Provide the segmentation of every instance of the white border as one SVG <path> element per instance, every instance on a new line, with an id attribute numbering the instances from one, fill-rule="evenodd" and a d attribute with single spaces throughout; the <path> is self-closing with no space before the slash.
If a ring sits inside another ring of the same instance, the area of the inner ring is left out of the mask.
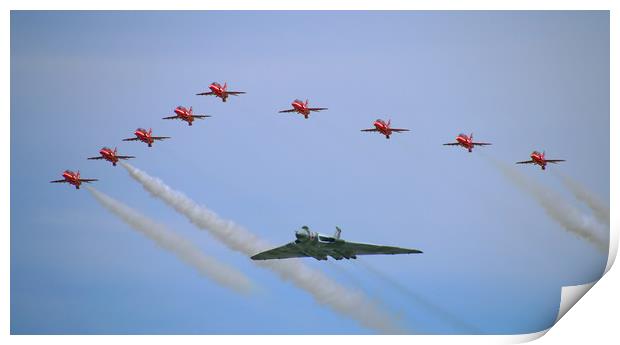
<path id="1" fill-rule="evenodd" d="M 2 24 L 0 32 L 3 42 L 4 77 L 10 73 L 10 10 L 61 9 L 107 10 L 120 9 L 124 10 L 153 9 L 189 10 L 206 9 L 216 10 L 231 9 L 266 10 L 282 9 L 295 10 L 309 9 L 318 10 L 473 10 L 611 10 L 611 37 L 618 39 L 617 11 L 618 1 L 604 0 L 577 1 L 573 0 L 523 0 L 519 1 L 509 0 L 498 1 L 482 0 L 461 1 L 456 0 L 416 1 L 383 0 L 379 1 L 314 0 L 281 1 L 273 0 L 256 1 L 244 0 L 233 0 L 210 2 L 195 0 L 176 2 L 156 0 L 150 1 L 147 8 L 138 1 L 126 0 L 111 0 L 99 3 L 73 0 L 44 1 L 31 0 L 27 1 L 0 1 L 2 9 Z M 3 253 L 0 268 L 4 283 L 0 285 L 0 321 L 5 330 L 0 339 L 17 343 L 44 342 L 81 344 L 85 342 L 106 345 L 110 342 L 128 342 L 141 341 L 157 344 L 167 340 L 204 344 L 205 336 L 175 336 L 171 337 L 143 336 L 136 337 L 118 336 L 95 337 L 73 336 L 42 337 L 38 336 L 8 336 L 10 329 L 10 298 L 9 294 L 10 262 L 10 182 L 9 178 L 10 156 L 10 116 L 4 116 L 0 128 L 0 149 L 5 158 L 0 185 L 0 217 L 3 221 L 4 238 L 1 249 Z M 603 340 L 618 339 L 615 331 L 618 309 L 618 273 L 612 272 L 593 288 L 597 296 L 585 296 L 592 304 L 585 306 L 577 305 L 577 309 L 588 310 L 587 314 L 568 313 L 554 328 L 553 339 L 546 338 L 543 342 L 561 344 L 579 339 L 586 341 L 592 337 Z M 278 344 L 328 342 L 354 341 L 363 343 L 386 340 L 396 343 L 408 344 L 412 341 L 423 341 L 427 343 L 512 343 L 534 340 L 547 332 L 543 331 L 535 334 L 512 336 L 349 336 L 345 338 L 338 336 L 251 336 L 208 336 L 208 340 L 218 343 L 243 342 Z M 610 133 L 611 145 L 610 156 L 611 176 L 619 176 L 617 155 L 618 135 L 617 104 L 612 96 Z M 611 245 L 606 272 L 611 268 L 617 253 L 619 223 L 612 211 L 611 228 Z M 611 96 L 616 94 L 615 82 L 618 78 L 618 72 L 613 63 L 618 57 L 616 45 L 611 38 Z M 11 80 L 5 77 L 0 100 L 6 114 L 10 114 L 9 93 Z M 610 182 L 611 192 L 611 210 L 618 204 L 618 186 L 612 178 Z M 562 293 L 568 297 L 575 289 L 569 289 Z M 612 311 L 605 310 L 612 305 Z"/>
<path id="2" fill-rule="evenodd" d="M 145 7 L 144 2 L 132 0 L 118 0 L 102 1 L 98 3 L 75 0 L 60 0 L 52 2 L 41 0 L 27 0 L 21 1 L 12 0 L 3 2 L 3 8 L 18 10 L 112 10 L 116 9 L 129 10 L 288 10 L 605 10 L 614 8 L 614 0 L 523 0 L 519 1 L 515 0 L 494 1 L 490 0 L 437 0 L 433 1 L 417 0 L 383 0 L 379 2 L 371 0 L 360 0 L 353 2 L 346 0 L 300 0 L 296 1 L 278 0 L 266 0 L 262 1 L 244 0 L 211 1 L 197 0 L 184 0 L 175 2 L 159 0 L 149 1 Z"/>

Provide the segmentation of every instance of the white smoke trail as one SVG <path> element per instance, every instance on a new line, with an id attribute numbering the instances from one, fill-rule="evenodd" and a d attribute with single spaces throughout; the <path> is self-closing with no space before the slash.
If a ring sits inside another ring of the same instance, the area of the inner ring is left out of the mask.
<path id="1" fill-rule="evenodd" d="M 534 198 L 550 217 L 562 226 L 566 230 L 591 243 L 601 252 L 607 256 L 608 250 L 608 245 L 606 241 L 598 237 L 596 233 L 600 233 L 595 222 L 588 219 L 579 211 L 564 201 L 561 197 L 545 186 L 541 185 L 524 175 L 513 167 L 486 155 L 480 155 L 487 159 L 511 181 Z"/>
<path id="2" fill-rule="evenodd" d="M 159 246 L 173 253 L 181 260 L 197 270 L 200 274 L 212 279 L 219 284 L 223 286 L 234 290 L 241 293 L 249 293 L 254 286 L 246 276 L 231 267 L 205 255 L 191 243 L 168 229 L 163 225 L 155 222 L 145 216 L 107 195 L 87 185 L 87 189 L 100 204 L 133 228 L 155 242 Z"/>
<path id="3" fill-rule="evenodd" d="M 357 262 L 368 271 L 379 277 L 381 281 L 386 283 L 397 290 L 411 298 L 414 302 L 423 306 L 423 307 L 439 317 L 444 321 L 454 326 L 456 330 L 465 334 L 482 334 L 482 331 L 475 326 L 461 319 L 423 297 L 419 294 L 391 277 L 381 270 L 375 267 L 365 260 L 358 260 Z"/>
<path id="4" fill-rule="evenodd" d="M 310 293 L 318 303 L 328 306 L 337 312 L 357 321 L 363 326 L 380 332 L 389 334 L 405 332 L 389 314 L 381 310 L 360 291 L 352 291 L 332 280 L 320 272 L 312 269 L 295 259 L 285 260 L 259 261 L 255 263 L 263 267 L 267 267 L 277 273 L 282 279 L 290 281 L 298 287 Z M 272 247 L 244 228 L 230 221 L 222 219 L 214 212 L 197 204 L 182 193 L 173 190 L 161 181 L 126 163 L 121 163 L 128 171 L 131 177 L 137 181 L 151 194 L 160 199 L 180 213 L 187 217 L 197 227 L 208 231 L 228 247 L 249 257 L 270 247 Z"/>
<path id="5" fill-rule="evenodd" d="M 610 223 L 610 208 L 607 206 L 592 193 L 586 189 L 586 187 L 564 174 L 556 172 L 564 184 L 575 197 L 586 204 L 592 211 L 596 219 L 603 224 L 605 224 L 609 229 Z"/>

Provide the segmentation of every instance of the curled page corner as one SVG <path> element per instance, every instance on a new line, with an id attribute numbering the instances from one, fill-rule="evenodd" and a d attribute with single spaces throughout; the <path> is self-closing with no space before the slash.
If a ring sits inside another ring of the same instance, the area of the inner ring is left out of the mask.
<path id="1" fill-rule="evenodd" d="M 590 283 L 579 285 L 562 287 L 560 305 L 557 317 L 554 324 L 558 322 L 591 288 L 599 281 L 597 280 Z M 618 231 L 610 231 L 610 235 L 608 259 L 605 270 L 601 277 L 605 275 L 609 271 L 615 260 L 618 248 Z"/>
<path id="2" fill-rule="evenodd" d="M 546 329 L 536 332 L 511 336 L 505 337 L 506 343 L 515 344 L 526 343 L 537 339 L 543 336 L 579 301 L 590 289 L 598 280 L 590 283 L 579 285 L 562 287 L 560 304 L 557 317 L 552 326 Z"/>
<path id="3" fill-rule="evenodd" d="M 598 280 L 593 282 L 580 285 L 562 287 L 560 305 L 556 319 L 551 327 L 537 332 L 508 336 L 504 339 L 507 343 L 511 344 L 526 343 L 537 339 L 545 335 L 576 303 L 596 284 Z"/>
<path id="4" fill-rule="evenodd" d="M 554 323 L 555 324 L 589 291 L 596 283 L 598 280 L 593 282 L 580 285 L 562 287 L 560 304 L 557 317 Z"/>
<path id="5" fill-rule="evenodd" d="M 547 329 L 532 333 L 524 334 L 509 336 L 509 338 L 506 338 L 506 344 L 518 344 L 527 343 L 535 340 L 540 338 L 546 334 L 549 330 L 551 328 L 547 328 Z"/>
<path id="6" fill-rule="evenodd" d="M 560 304 L 557 316 L 554 325 L 591 289 L 600 279 L 600 278 L 595 281 L 589 283 L 578 285 L 562 287 Z M 610 228 L 609 249 L 606 267 L 601 277 L 605 275 L 610 269 L 615 261 L 617 255 L 619 234 L 618 227 L 612 225 Z M 532 333 L 527 335 L 530 340 L 533 340 L 543 336 L 550 328 L 536 333 Z"/>
<path id="7" fill-rule="evenodd" d="M 618 227 L 613 222 L 610 228 L 609 249 L 608 258 L 605 270 L 603 274 L 604 275 L 609 271 L 614 262 L 617 255 L 618 250 L 618 246 L 619 234 Z"/>

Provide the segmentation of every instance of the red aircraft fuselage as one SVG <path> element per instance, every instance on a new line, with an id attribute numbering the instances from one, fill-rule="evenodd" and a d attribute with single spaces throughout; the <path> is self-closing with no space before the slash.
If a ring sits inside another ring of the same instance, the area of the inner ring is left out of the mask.
<path id="1" fill-rule="evenodd" d="M 75 186 L 77 190 L 79 188 L 81 184 L 80 175 L 79 171 L 75 173 L 73 171 L 67 170 L 63 172 L 62 176 L 67 182 L 68 183 Z"/>
<path id="2" fill-rule="evenodd" d="M 112 150 L 111 148 L 105 147 L 99 151 L 99 152 L 102 157 L 113 164 L 113 166 L 116 166 L 116 164 L 119 160 L 117 156 L 117 149 Z"/>
<path id="3" fill-rule="evenodd" d="M 308 105 L 308 99 L 304 102 L 298 99 L 295 99 L 291 104 L 294 110 L 298 113 L 302 115 L 306 118 L 308 118 L 310 111 Z"/>
<path id="4" fill-rule="evenodd" d="M 530 156 L 533 162 L 538 165 L 541 166 L 542 169 L 545 170 L 547 164 L 547 160 L 545 158 L 545 154 L 537 151 L 533 151 Z"/>
<path id="5" fill-rule="evenodd" d="M 384 135 L 389 139 L 389 138 L 392 133 L 392 131 L 390 127 L 391 121 L 391 120 L 386 123 L 385 121 L 381 119 L 376 119 L 373 124 L 374 126 L 377 130 L 378 131 Z"/>
<path id="6" fill-rule="evenodd" d="M 227 88 L 227 84 L 226 82 L 223 86 L 216 82 L 214 82 L 209 85 L 209 89 L 212 91 L 215 96 L 221 98 L 223 102 L 225 102 L 229 95 L 228 96 Z"/>
<path id="7" fill-rule="evenodd" d="M 148 144 L 148 147 L 151 147 L 154 141 L 152 138 L 152 128 L 147 131 L 146 130 L 142 128 L 137 128 L 134 133 L 135 135 L 139 140 Z"/>
<path id="8" fill-rule="evenodd" d="M 174 113 L 182 119 L 180 120 L 186 121 L 191 126 L 194 119 L 193 112 L 193 108 L 191 107 L 188 109 L 182 106 L 178 106 L 174 109 Z"/>
<path id="9" fill-rule="evenodd" d="M 460 133 L 456 138 L 456 142 L 460 145 L 467 149 L 471 153 L 474 146 L 473 143 L 473 139 L 471 135 L 470 136 L 466 136 L 468 135 Z"/>

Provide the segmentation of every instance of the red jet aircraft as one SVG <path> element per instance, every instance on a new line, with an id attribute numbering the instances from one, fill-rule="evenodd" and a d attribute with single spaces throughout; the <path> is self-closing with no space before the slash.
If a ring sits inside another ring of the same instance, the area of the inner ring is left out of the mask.
<path id="1" fill-rule="evenodd" d="M 377 119 L 373 124 L 374 124 L 375 128 L 369 129 L 363 129 L 360 131 L 365 132 L 379 132 L 384 135 L 385 135 L 386 139 L 389 139 L 391 134 L 394 132 L 398 133 L 401 132 L 409 131 L 409 129 L 392 128 L 390 127 L 391 123 L 391 119 L 386 123 L 385 121 L 381 119 Z"/>
<path id="2" fill-rule="evenodd" d="M 291 109 L 279 111 L 279 113 L 285 113 L 296 112 L 302 115 L 307 119 L 308 119 L 310 112 L 316 111 L 316 112 L 324 110 L 327 110 L 327 108 L 312 108 L 308 107 L 308 99 L 304 102 L 298 99 L 295 99 L 291 104 L 293 108 Z"/>
<path id="3" fill-rule="evenodd" d="M 191 126 L 194 119 L 202 119 L 208 117 L 212 117 L 209 115 L 201 115 L 193 114 L 193 108 L 191 107 L 188 109 L 182 106 L 177 106 L 174 110 L 175 116 L 164 117 L 163 119 L 180 119 L 180 120 L 188 122 L 188 125 Z"/>
<path id="4" fill-rule="evenodd" d="M 245 94 L 245 92 L 233 91 L 228 91 L 227 88 L 227 84 L 226 82 L 223 86 L 216 82 L 214 82 L 209 86 L 210 92 L 206 92 L 195 94 L 198 95 L 214 95 L 217 97 L 221 98 L 223 102 L 227 102 L 226 101 L 229 95 L 233 95 L 236 96 L 240 94 Z"/>
<path id="5" fill-rule="evenodd" d="M 95 160 L 104 159 L 112 163 L 113 166 L 116 166 L 117 162 L 121 159 L 125 159 L 136 158 L 133 156 L 127 156 L 117 155 L 117 149 L 116 147 L 113 151 L 112 149 L 107 147 L 103 147 L 99 152 L 101 156 L 86 158 L 90 160 Z"/>
<path id="6" fill-rule="evenodd" d="M 98 181 L 98 179 L 82 179 L 80 176 L 80 172 L 75 173 L 69 170 L 66 170 L 62 175 L 64 179 L 60 180 L 49 181 L 51 182 L 49 183 L 68 183 L 75 186 L 76 189 L 79 189 L 82 182 L 89 183 L 94 181 Z"/>
<path id="7" fill-rule="evenodd" d="M 556 159 L 551 160 L 545 158 L 545 154 L 544 151 L 541 153 L 537 151 L 533 151 L 530 156 L 531 160 L 526 161 L 516 162 L 516 164 L 535 164 L 541 166 L 542 171 L 543 170 L 547 169 L 546 168 L 547 163 L 556 163 L 563 162 L 566 160 Z"/>
<path id="8" fill-rule="evenodd" d="M 460 133 L 456 138 L 456 142 L 454 143 L 447 143 L 442 145 L 451 146 L 459 146 L 459 145 L 465 148 L 471 153 L 475 145 L 476 146 L 483 146 L 492 145 L 491 143 L 473 142 L 473 133 L 468 136 L 466 134 Z"/>
<path id="9" fill-rule="evenodd" d="M 139 140 L 148 144 L 148 147 L 152 147 L 153 142 L 156 140 L 162 140 L 171 138 L 169 137 L 158 137 L 152 136 L 152 129 L 146 130 L 142 128 L 137 128 L 134 133 L 136 136 L 135 138 L 131 138 L 123 139 L 123 141 L 134 141 Z"/>

